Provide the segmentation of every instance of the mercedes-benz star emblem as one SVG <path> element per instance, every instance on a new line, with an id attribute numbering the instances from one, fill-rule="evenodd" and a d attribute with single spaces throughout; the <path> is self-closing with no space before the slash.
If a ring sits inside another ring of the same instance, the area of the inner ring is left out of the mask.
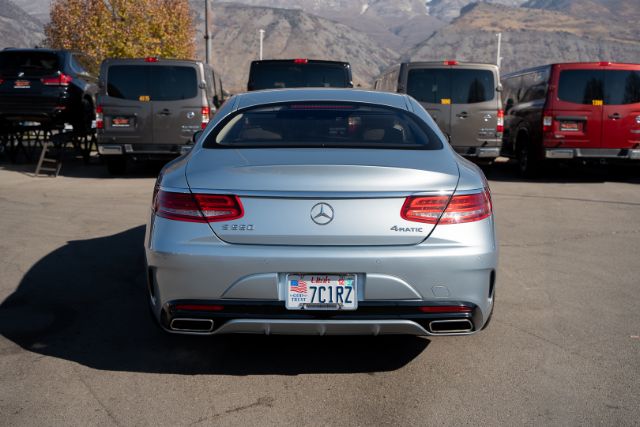
<path id="1" fill-rule="evenodd" d="M 325 203 L 318 203 L 312 207 L 310 215 L 313 222 L 319 225 L 326 225 L 330 223 L 334 218 L 334 210 L 329 204 Z"/>

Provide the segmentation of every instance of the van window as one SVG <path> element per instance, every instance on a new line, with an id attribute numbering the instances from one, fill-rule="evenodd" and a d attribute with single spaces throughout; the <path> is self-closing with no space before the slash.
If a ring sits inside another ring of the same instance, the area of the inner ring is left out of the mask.
<path id="1" fill-rule="evenodd" d="M 275 88 L 302 87 L 346 87 L 350 86 L 350 81 L 347 68 L 340 64 L 324 64 L 318 63 L 298 64 L 282 62 L 274 63 L 265 63 L 252 64 L 250 80 L 250 90 L 257 90 Z"/>
<path id="2" fill-rule="evenodd" d="M 411 69 L 408 74 L 407 89 L 407 93 L 420 102 L 441 104 L 443 99 L 450 99 L 451 85 L 448 69 L 439 69 Z"/>
<path id="3" fill-rule="evenodd" d="M 148 96 L 151 101 L 168 101 L 195 98 L 198 93 L 198 84 L 196 76 L 196 71 L 193 67 L 183 66 L 159 66 L 137 65 L 114 65 L 109 68 L 107 76 L 107 94 L 113 97 L 130 100 L 139 100 L 141 96 Z"/>
<path id="4" fill-rule="evenodd" d="M 495 82 L 493 73 L 488 70 L 458 69 L 451 69 L 452 79 L 451 86 L 452 90 L 451 101 L 454 104 L 467 104 L 484 102 L 494 99 L 495 95 Z"/>
<path id="5" fill-rule="evenodd" d="M 591 105 L 594 100 L 604 100 L 603 79 L 603 71 L 599 70 L 565 70 L 560 72 L 558 91 L 558 96 L 560 100 L 579 104 L 586 104 Z"/>
<path id="6" fill-rule="evenodd" d="M 536 100 L 542 100 L 546 98 L 547 91 L 548 87 L 549 71 L 545 70 L 546 71 L 539 71 L 523 75 L 522 80 L 523 91 L 521 94 L 520 102 L 528 102 Z"/>
<path id="7" fill-rule="evenodd" d="M 605 70 L 605 95 L 604 100 L 605 104 L 614 105 L 630 104 L 635 103 L 640 103 L 640 71 L 636 70 Z"/>

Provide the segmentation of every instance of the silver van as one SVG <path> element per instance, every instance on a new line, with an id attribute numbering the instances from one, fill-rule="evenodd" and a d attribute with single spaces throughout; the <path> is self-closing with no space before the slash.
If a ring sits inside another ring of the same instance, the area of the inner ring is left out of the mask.
<path id="1" fill-rule="evenodd" d="M 126 169 L 127 160 L 168 159 L 187 151 L 194 133 L 204 128 L 212 115 L 224 100 L 221 80 L 211 67 L 199 61 L 185 60 L 173 60 L 151 57 L 136 59 L 107 59 L 101 64 L 96 112 L 97 139 L 99 152 L 106 160 L 109 173 L 122 174 Z"/>
<path id="2" fill-rule="evenodd" d="M 504 128 L 504 113 L 501 102 L 499 72 L 497 65 L 476 63 L 460 63 L 456 61 L 443 61 L 441 62 L 410 62 L 397 65 L 386 71 L 375 81 L 374 88 L 376 90 L 409 94 L 418 101 L 431 115 L 444 133 L 448 135 L 453 148 L 461 155 L 482 160 L 492 160 L 499 156 Z"/>

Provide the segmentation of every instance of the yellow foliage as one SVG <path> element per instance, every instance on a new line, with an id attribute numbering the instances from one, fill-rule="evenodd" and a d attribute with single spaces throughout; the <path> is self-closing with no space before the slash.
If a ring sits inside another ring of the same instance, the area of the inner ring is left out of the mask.
<path id="1" fill-rule="evenodd" d="M 194 28 L 188 0 L 52 0 L 50 22 L 45 28 L 46 42 L 49 47 L 82 51 L 95 60 L 97 64 L 105 58 L 116 57 L 137 57 L 158 56 L 168 58 L 193 58 L 195 52 L 194 39 Z"/>

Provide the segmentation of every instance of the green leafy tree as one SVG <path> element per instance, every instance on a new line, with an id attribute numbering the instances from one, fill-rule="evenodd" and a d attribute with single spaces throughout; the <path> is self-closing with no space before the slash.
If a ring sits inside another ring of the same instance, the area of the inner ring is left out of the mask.
<path id="1" fill-rule="evenodd" d="M 195 53 L 194 38 L 194 28 L 188 0 L 52 0 L 50 22 L 45 29 L 47 45 L 53 48 L 73 49 L 84 52 L 98 63 L 105 58 L 114 57 L 136 57 L 157 56 L 169 58 L 193 58 Z"/>

